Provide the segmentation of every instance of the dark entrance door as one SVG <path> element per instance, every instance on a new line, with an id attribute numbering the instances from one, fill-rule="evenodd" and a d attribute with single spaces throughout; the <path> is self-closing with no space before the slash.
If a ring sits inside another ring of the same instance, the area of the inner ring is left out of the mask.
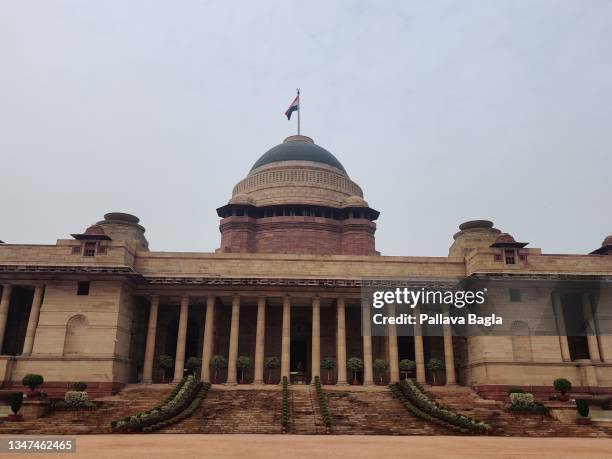
<path id="1" fill-rule="evenodd" d="M 290 353 L 291 363 L 290 368 L 291 372 L 295 372 L 300 371 L 303 373 L 307 373 L 308 368 L 307 355 L 307 344 L 306 340 L 292 340 Z"/>

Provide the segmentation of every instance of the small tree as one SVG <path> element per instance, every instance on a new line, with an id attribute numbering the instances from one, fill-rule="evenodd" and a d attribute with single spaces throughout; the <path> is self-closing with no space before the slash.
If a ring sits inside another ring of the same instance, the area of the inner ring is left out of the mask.
<path id="1" fill-rule="evenodd" d="M 404 373 L 405 379 L 408 379 L 408 373 L 410 373 L 415 370 L 416 364 L 413 360 L 408 359 L 404 359 L 399 362 L 399 369 Z"/>
<path id="2" fill-rule="evenodd" d="M 272 356 L 271 357 L 267 357 L 264 364 L 265 366 L 268 370 L 268 384 L 272 384 L 272 371 L 275 369 L 279 368 L 281 363 L 278 357 Z"/>
<path id="3" fill-rule="evenodd" d="M 374 362 L 373 366 L 377 373 L 379 381 L 380 384 L 384 384 L 383 375 L 387 370 L 389 366 L 388 360 L 380 358 L 376 358 Z"/>
<path id="4" fill-rule="evenodd" d="M 211 358 L 210 363 L 214 370 L 213 383 L 217 383 L 218 370 L 227 367 L 227 362 L 226 358 L 220 355 L 216 355 Z"/>
<path id="5" fill-rule="evenodd" d="M 438 372 L 442 370 L 444 366 L 441 360 L 436 358 L 431 358 L 427 364 L 427 368 L 431 371 L 433 379 L 433 383 L 435 386 L 437 382 L 436 380 L 436 376 Z"/>
<path id="6" fill-rule="evenodd" d="M 10 405 L 11 409 L 15 416 L 16 415 L 17 415 L 22 406 L 23 402 L 23 393 L 20 392 L 12 393 Z"/>
<path id="7" fill-rule="evenodd" d="M 201 368 L 202 363 L 200 358 L 193 356 L 187 359 L 185 366 L 195 377 L 197 370 Z"/>
<path id="8" fill-rule="evenodd" d="M 23 377 L 22 381 L 22 385 L 26 386 L 30 388 L 31 392 L 34 392 L 37 387 L 43 384 L 44 380 L 44 379 L 41 375 L 35 374 L 27 374 Z"/>
<path id="9" fill-rule="evenodd" d="M 244 356 L 239 356 L 236 361 L 236 366 L 241 370 L 241 374 L 240 383 L 243 384 L 245 383 L 244 376 L 244 370 L 250 368 L 251 366 L 251 361 L 250 357 L 246 356 L 242 355 Z"/>
<path id="10" fill-rule="evenodd" d="M 327 371 L 327 379 L 326 383 L 331 385 L 331 371 L 335 368 L 336 364 L 335 359 L 332 357 L 324 357 L 321 362 L 321 368 Z"/>
<path id="11" fill-rule="evenodd" d="M 174 365 L 174 360 L 171 356 L 166 354 L 163 354 L 158 357 L 158 364 L 159 366 L 162 370 L 163 374 L 162 378 L 162 382 L 165 382 L 165 378 L 167 378 Z"/>
<path id="12" fill-rule="evenodd" d="M 357 376 L 357 372 L 363 370 L 364 367 L 362 359 L 361 359 L 357 357 L 352 357 L 348 359 L 347 364 L 347 368 L 353 372 L 353 379 L 352 384 L 356 385 L 357 383 L 358 385 Z"/>
<path id="13" fill-rule="evenodd" d="M 564 378 L 556 378 L 553 383 L 554 389 L 560 392 L 562 396 L 565 396 L 567 392 L 571 390 L 572 386 L 571 382 L 568 380 Z"/>

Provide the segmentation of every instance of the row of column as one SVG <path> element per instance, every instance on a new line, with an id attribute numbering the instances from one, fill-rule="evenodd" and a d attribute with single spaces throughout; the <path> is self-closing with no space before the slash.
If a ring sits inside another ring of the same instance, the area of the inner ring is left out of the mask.
<path id="1" fill-rule="evenodd" d="M 22 355 L 30 355 L 33 350 L 34 342 L 40 314 L 40 309 L 42 304 L 44 292 L 44 285 L 36 285 L 35 287 L 33 299 L 30 311 Z M 12 291 L 12 284 L 2 284 L 2 294 L 0 298 L 0 352 L 4 341 Z"/>
<path id="2" fill-rule="evenodd" d="M 337 384 L 347 384 L 346 319 L 346 306 L 344 298 L 337 298 L 337 325 L 336 334 Z M 232 298 L 227 381 L 230 385 L 237 383 L 237 371 L 238 343 L 240 323 L 240 296 L 236 294 Z M 266 296 L 259 296 L 257 304 L 256 342 L 254 368 L 254 383 L 263 384 L 264 366 L 266 305 Z M 143 382 L 152 383 L 152 374 L 159 302 L 159 296 L 152 296 L 151 302 L 145 353 L 145 360 L 143 372 Z M 213 344 L 213 330 L 215 297 L 209 295 L 207 299 L 202 356 L 202 370 L 201 379 L 207 382 L 211 380 L 209 363 L 212 356 Z M 291 315 L 291 298 L 287 295 L 283 297 L 281 352 L 281 377 L 290 377 Z M 174 380 L 178 381 L 183 377 L 189 297 L 184 295 L 181 299 L 176 351 Z M 312 298 L 311 373 L 312 378 L 320 375 L 321 354 L 320 349 L 320 298 L 316 296 Z M 363 347 L 364 385 L 374 384 L 373 371 L 372 341 L 369 317 L 367 309 L 363 307 Z M 391 326 L 389 330 L 388 347 L 391 380 L 396 381 L 400 379 L 397 335 L 395 326 Z M 447 384 L 455 384 L 455 371 L 451 329 L 447 324 L 444 328 L 444 348 L 447 379 Z M 419 324 L 415 329 L 415 350 L 416 378 L 419 383 L 425 383 L 425 369 L 423 340 Z"/>

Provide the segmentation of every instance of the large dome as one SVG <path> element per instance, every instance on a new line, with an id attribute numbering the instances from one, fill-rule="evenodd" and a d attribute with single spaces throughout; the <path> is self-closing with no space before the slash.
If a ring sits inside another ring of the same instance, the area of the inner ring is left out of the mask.
<path id="1" fill-rule="evenodd" d="M 274 147 L 269 150 L 256 161 L 251 170 L 254 170 L 262 166 L 277 162 L 290 161 L 308 161 L 322 163 L 337 168 L 346 174 L 346 171 L 338 159 L 331 153 L 325 149 L 315 144 L 311 138 L 305 136 L 297 135 L 286 138 L 283 143 Z"/>

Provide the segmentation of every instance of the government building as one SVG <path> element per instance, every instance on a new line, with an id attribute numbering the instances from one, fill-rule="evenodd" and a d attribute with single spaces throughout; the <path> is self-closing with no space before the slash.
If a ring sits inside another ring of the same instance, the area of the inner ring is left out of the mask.
<path id="1" fill-rule="evenodd" d="M 165 376 L 159 365 L 160 355 L 172 356 L 174 367 L 166 376 L 180 381 L 188 358 L 197 357 L 203 362 L 197 378 L 230 385 L 242 382 L 254 386 L 287 378 L 295 384 L 311 382 L 316 375 L 339 386 L 355 383 L 371 387 L 381 378 L 373 368 L 377 358 L 389 362 L 382 378 L 387 383 L 400 380 L 400 360 L 415 361 L 414 377 L 422 384 L 437 384 L 472 387 L 485 397 L 494 397 L 511 386 L 550 388 L 555 378 L 569 378 L 575 389 L 587 393 L 612 393 L 612 337 L 598 331 L 611 318 L 592 306 L 607 299 L 605 288 L 597 298 L 561 288 L 531 292 L 508 288 L 502 302 L 539 303 L 555 322 L 556 333 L 540 336 L 530 333 L 528 322 L 515 321 L 508 336 L 398 335 L 374 336 L 362 335 L 362 283 L 364 279 L 410 279 L 416 283 L 453 283 L 465 278 L 550 281 L 550 285 L 567 285 L 559 282 L 586 280 L 608 286 L 612 275 L 612 236 L 592 242 L 593 252 L 575 255 L 547 254 L 516 239 L 487 220 L 464 222 L 450 239 L 447 257 L 405 257 L 379 253 L 375 247 L 378 213 L 338 159 L 307 136 L 291 136 L 256 160 L 247 175 L 235 185 L 230 200 L 218 208 L 220 243 L 215 253 L 150 251 L 143 221 L 130 214 L 111 212 L 93 226 L 78 228 L 52 245 L 0 243 L 0 377 L 4 388 L 19 387 L 25 373 L 43 374 L 47 391 L 65 389 L 73 381 L 86 381 L 91 395 L 100 396 L 120 392 L 126 385 L 160 383 Z M 595 332 L 583 334 L 567 332 L 577 310 Z M 217 372 L 208 364 L 213 356 L 224 356 L 228 365 Z M 364 367 L 354 374 L 346 366 L 352 356 L 361 359 Z M 236 363 L 239 356 L 249 356 L 251 364 L 243 376 Z M 426 363 L 438 358 L 445 368 L 435 376 Z M 277 357 L 281 367 L 268 371 L 264 364 L 269 357 Z M 321 362 L 332 357 L 336 364 L 332 369 L 322 368 Z M 384 213 L 383 203 L 373 203 Z"/>

